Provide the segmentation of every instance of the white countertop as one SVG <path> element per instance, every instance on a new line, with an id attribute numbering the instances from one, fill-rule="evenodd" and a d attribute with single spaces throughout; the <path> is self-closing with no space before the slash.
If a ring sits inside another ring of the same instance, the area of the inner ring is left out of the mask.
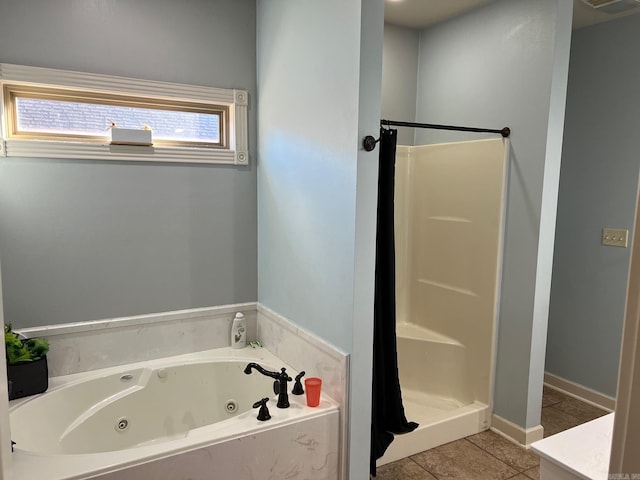
<path id="1" fill-rule="evenodd" d="M 574 474 L 579 478 L 587 480 L 607 480 L 610 458 L 614 417 L 614 412 L 602 417 L 533 443 L 530 448 L 543 458 Z"/>

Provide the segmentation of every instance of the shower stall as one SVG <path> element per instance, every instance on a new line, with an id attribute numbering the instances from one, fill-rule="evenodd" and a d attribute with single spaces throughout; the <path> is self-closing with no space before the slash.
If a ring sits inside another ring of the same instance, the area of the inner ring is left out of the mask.
<path id="1" fill-rule="evenodd" d="M 490 422 L 501 267 L 509 140 L 495 139 L 397 148 L 395 193 L 397 337 L 399 375 L 407 420 L 420 423 L 419 429 L 407 434 L 398 435 L 378 464 L 387 463 L 486 429 Z"/>

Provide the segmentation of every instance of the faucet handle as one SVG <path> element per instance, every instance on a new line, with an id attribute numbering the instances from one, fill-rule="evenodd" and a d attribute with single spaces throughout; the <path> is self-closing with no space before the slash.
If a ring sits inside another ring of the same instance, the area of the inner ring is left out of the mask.
<path id="1" fill-rule="evenodd" d="M 300 395 L 304 394 L 304 390 L 301 382 L 301 378 L 305 375 L 306 371 L 301 371 L 295 378 L 295 383 L 291 393 L 295 395 Z"/>
<path id="2" fill-rule="evenodd" d="M 253 404 L 253 408 L 260 408 L 257 418 L 260 421 L 266 421 L 272 418 L 266 405 L 269 399 L 270 398 L 266 397 L 258 401 Z"/>
<path id="3" fill-rule="evenodd" d="M 280 393 L 281 382 L 286 382 L 294 380 L 286 374 L 286 368 L 282 366 L 281 371 L 281 372 L 276 374 L 276 379 L 273 384 L 273 388 L 274 394 L 279 395 Z"/>

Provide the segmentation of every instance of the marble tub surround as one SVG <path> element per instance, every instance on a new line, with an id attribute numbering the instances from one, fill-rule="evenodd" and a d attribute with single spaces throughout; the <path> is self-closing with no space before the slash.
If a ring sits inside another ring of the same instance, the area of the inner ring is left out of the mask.
<path id="1" fill-rule="evenodd" d="M 246 303 L 151 314 L 83 322 L 19 329 L 17 331 L 28 337 L 43 337 L 50 341 L 50 350 L 48 354 L 49 375 L 53 377 L 137 362 L 229 346 L 231 323 L 236 312 L 241 312 L 245 315 L 247 326 L 247 341 L 256 339 L 256 303 Z"/>
<path id="2" fill-rule="evenodd" d="M 334 411 L 323 416 L 306 421 L 299 425 L 294 424 L 282 429 L 274 429 L 240 438 L 235 441 L 187 452 L 175 458 L 169 458 L 92 478 L 103 480 L 138 480 L 142 479 L 165 480 L 187 479 L 194 480 L 226 479 L 241 480 L 336 480 L 337 476 L 338 455 L 337 442 L 326 441 L 330 438 L 335 438 L 338 428 L 338 412 Z"/>
<path id="3" fill-rule="evenodd" d="M 49 367 L 53 385 L 57 377 L 133 363 L 229 346 L 231 326 L 235 312 L 243 312 L 247 323 L 247 342 L 259 339 L 265 352 L 275 355 L 285 366 L 289 366 L 295 371 L 306 371 L 306 377 L 320 377 L 322 381 L 322 393 L 337 403 L 335 415 L 339 433 L 332 445 L 338 462 L 337 473 L 325 477 L 333 479 L 346 478 L 347 464 L 344 443 L 347 426 L 349 371 L 349 355 L 299 327 L 295 323 L 264 306 L 253 302 L 247 303 L 60 325 L 23 329 L 19 331 L 30 337 L 44 337 L 50 340 Z M 317 475 L 305 474 L 305 468 L 297 467 L 295 471 L 277 476 L 250 476 L 246 478 L 295 478 L 324 479 L 325 469 L 320 469 Z M 140 478 L 166 478 L 154 474 L 155 470 L 145 470 Z M 255 445 L 268 445 L 276 440 L 272 439 L 257 439 Z M 165 466 L 167 471 L 178 472 L 169 462 Z M 330 466 L 333 450 L 325 455 Z M 208 457 L 212 452 L 203 452 L 193 454 Z M 220 478 L 245 478 L 230 476 L 220 473 Z M 315 449 L 316 441 L 310 440 L 309 448 Z M 289 476 L 300 470 L 302 476 Z M 247 445 L 253 445 L 254 440 L 246 439 Z M 196 479 L 203 478 L 193 474 L 190 478 Z M 130 478 L 126 477 L 103 477 L 108 478 Z M 187 472 L 191 467 L 185 466 Z"/>
<path id="4" fill-rule="evenodd" d="M 314 335 L 299 327 L 295 323 L 258 302 L 257 309 L 257 337 L 265 348 L 298 371 L 306 371 L 306 377 L 320 377 L 322 381 L 322 391 L 338 403 L 341 414 L 340 423 L 340 449 L 343 453 L 343 440 L 346 436 L 346 415 L 342 412 L 348 412 L 348 389 L 349 355 Z M 346 455 L 342 454 L 340 460 L 340 478 L 346 478 Z"/>
<path id="5" fill-rule="evenodd" d="M 324 395 L 318 408 L 308 408 L 303 397 L 290 396 L 291 407 L 286 409 L 275 408 L 275 397 L 270 400 L 272 420 L 261 422 L 256 419 L 257 410 L 250 409 L 228 419 L 189 430 L 187 435 L 162 437 L 162 441 L 144 442 L 140 445 L 119 450 L 79 454 L 35 454 L 16 447 L 11 468 L 6 478 L 14 480 L 31 480 L 36 477 L 51 480 L 75 480 L 91 478 L 115 480 L 146 478 L 157 480 L 228 478 L 236 480 L 291 478 L 295 479 L 332 480 L 337 478 L 338 460 L 339 411 L 336 403 Z M 295 374 L 294 369 L 264 349 L 241 349 L 224 348 L 201 352 L 54 378 L 49 393 L 31 399 L 44 400 L 47 395 L 64 393 L 66 387 L 73 388 L 83 381 L 94 381 L 140 368 L 156 371 L 171 370 L 172 365 L 197 365 L 210 362 L 257 362 L 268 366 L 282 365 Z M 29 408 L 30 398 L 11 402 L 11 409 Z M 240 382 L 251 382 L 257 380 L 238 372 Z M 130 411 L 132 428 L 136 426 L 136 415 Z M 124 410 L 121 415 L 129 416 Z"/>
<path id="6" fill-rule="evenodd" d="M 257 337 L 265 348 L 297 370 L 306 372 L 306 377 L 320 377 L 322 381 L 322 391 L 340 404 L 344 402 L 347 380 L 348 355 L 316 336 L 297 326 L 291 321 L 258 303 L 257 308 Z"/>

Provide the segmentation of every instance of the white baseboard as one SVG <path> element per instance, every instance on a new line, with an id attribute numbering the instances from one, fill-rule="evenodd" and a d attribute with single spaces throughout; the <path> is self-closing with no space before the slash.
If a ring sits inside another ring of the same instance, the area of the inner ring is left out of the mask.
<path id="1" fill-rule="evenodd" d="M 543 427 L 540 425 L 526 429 L 518 425 L 495 414 L 492 414 L 490 430 L 494 431 L 509 440 L 520 445 L 528 448 L 530 444 L 543 438 Z"/>
<path id="2" fill-rule="evenodd" d="M 584 402 L 606 410 L 610 412 L 614 411 L 616 402 L 615 398 L 601 393 L 589 388 L 562 378 L 547 372 L 544 373 L 544 384 L 547 386 Z"/>

